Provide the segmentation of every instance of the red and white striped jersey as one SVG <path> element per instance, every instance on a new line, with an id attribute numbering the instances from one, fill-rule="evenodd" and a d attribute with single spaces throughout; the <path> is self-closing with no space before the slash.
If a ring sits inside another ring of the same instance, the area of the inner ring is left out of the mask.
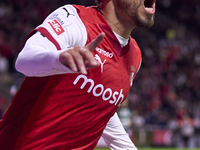
<path id="1" fill-rule="evenodd" d="M 90 150 L 94 149 L 107 123 L 117 110 L 126 98 L 128 94 L 134 78 L 140 66 L 141 60 L 141 53 L 139 48 L 134 39 L 130 37 L 127 45 L 122 48 L 115 35 L 96 7 L 86 7 L 74 5 L 67 5 L 60 8 L 48 16 L 46 20 L 39 26 L 35 29 L 46 38 L 51 41 L 58 51 L 79 45 L 83 46 L 89 42 L 102 32 L 105 32 L 106 36 L 99 46 L 93 52 L 95 59 L 100 62 L 100 66 L 93 69 L 89 69 L 87 75 L 71 72 L 63 66 L 58 69 L 53 65 L 49 74 L 45 71 L 35 75 L 26 76 L 18 92 L 13 99 L 9 108 L 0 123 L 0 149 L 4 149 L 8 150 L 15 149 L 49 149 L 70 150 L 74 149 L 83 150 Z M 80 23 L 83 29 L 77 30 L 72 21 L 73 20 Z M 77 31 L 72 34 L 69 29 Z M 54 62 L 62 66 L 58 62 Z M 24 63 L 24 66 L 29 65 Z M 74 17 L 75 19 L 68 19 Z"/>

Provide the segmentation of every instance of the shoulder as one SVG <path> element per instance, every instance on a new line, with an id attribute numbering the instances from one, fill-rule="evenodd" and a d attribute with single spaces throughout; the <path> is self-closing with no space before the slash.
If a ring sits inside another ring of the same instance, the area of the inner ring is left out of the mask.
<path id="1" fill-rule="evenodd" d="M 53 37 L 60 45 L 62 49 L 68 47 L 80 46 L 84 46 L 86 42 L 87 36 L 86 28 L 85 27 L 80 17 L 77 12 L 77 9 L 72 5 L 65 5 L 61 7 L 52 12 L 44 21 L 38 28 L 41 27 L 45 28 Z"/>
<path id="2" fill-rule="evenodd" d="M 140 48 L 134 38 L 130 37 L 130 38 L 132 45 L 136 51 L 137 52 L 141 55 L 141 52 Z"/>
<path id="3" fill-rule="evenodd" d="M 99 11 L 97 7 L 95 6 L 86 7 L 78 5 L 73 5 L 75 9 L 76 9 L 78 14 L 83 21 L 87 21 L 91 23 L 98 23 L 103 21 L 101 20 L 104 20 L 101 13 Z M 105 21 L 104 22 L 105 24 Z"/>
<path id="4" fill-rule="evenodd" d="M 91 13 L 97 13 L 98 11 L 97 7 L 95 6 L 86 7 L 81 5 L 72 5 L 77 11 L 77 13 L 80 13 L 84 15 L 90 15 L 92 18 L 91 14 L 92 15 Z"/>

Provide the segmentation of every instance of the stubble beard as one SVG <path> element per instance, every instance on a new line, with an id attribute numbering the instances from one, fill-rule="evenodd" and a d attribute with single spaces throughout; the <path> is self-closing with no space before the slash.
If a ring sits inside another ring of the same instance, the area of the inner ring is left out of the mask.
<path id="1" fill-rule="evenodd" d="M 154 14 L 153 16 L 151 15 L 146 16 L 144 21 L 142 18 L 141 20 L 141 18 L 138 14 L 137 12 L 132 16 L 132 20 L 133 19 L 136 26 L 150 28 L 154 23 Z"/>
<path id="2" fill-rule="evenodd" d="M 145 27 L 150 28 L 154 23 L 154 15 L 149 15 L 145 16 L 144 20 L 139 14 L 139 7 L 143 4 L 141 4 L 143 2 L 140 2 L 140 4 L 138 4 L 138 6 L 136 6 L 137 4 L 133 2 L 130 4 L 124 1 L 120 0 L 116 0 L 116 4 L 119 10 L 120 8 L 121 12 L 125 12 L 130 19 L 130 21 L 135 25 L 133 26 Z"/>

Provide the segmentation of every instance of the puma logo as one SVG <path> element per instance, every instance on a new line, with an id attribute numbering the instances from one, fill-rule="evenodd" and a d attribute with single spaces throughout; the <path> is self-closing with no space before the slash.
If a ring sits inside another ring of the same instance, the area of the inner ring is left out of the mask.
<path id="1" fill-rule="evenodd" d="M 62 8 L 67 12 L 67 19 L 70 15 L 74 16 L 74 14 L 70 14 L 68 10 L 66 8 Z"/>
<path id="2" fill-rule="evenodd" d="M 98 61 L 99 61 L 99 62 L 101 65 L 101 72 L 103 72 L 103 65 L 105 64 L 106 60 L 106 58 L 102 63 L 102 61 L 98 54 L 97 55 L 96 53 L 94 58 Z"/>

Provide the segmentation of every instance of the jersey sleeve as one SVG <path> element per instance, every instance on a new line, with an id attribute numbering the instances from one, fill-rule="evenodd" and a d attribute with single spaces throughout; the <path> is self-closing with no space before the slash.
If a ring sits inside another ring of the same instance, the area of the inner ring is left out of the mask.
<path id="1" fill-rule="evenodd" d="M 115 150 L 137 150 L 137 149 L 129 137 L 129 136 L 124 129 L 121 123 L 117 114 L 116 112 L 110 119 L 106 127 L 103 132 L 102 137 L 110 149 Z"/>
<path id="2" fill-rule="evenodd" d="M 59 57 L 60 53 L 76 46 L 81 46 L 82 48 L 85 44 L 87 39 L 87 34 L 86 29 L 80 18 L 77 13 L 75 8 L 71 5 L 66 5 L 59 8 L 53 12 L 45 19 L 43 23 L 36 28 L 38 32 L 32 35 L 26 42 L 25 46 L 19 54 L 17 58 L 15 66 L 17 70 L 27 76 L 47 76 L 51 75 L 69 73 L 74 73 L 70 69 L 59 62 Z"/>
<path id="3" fill-rule="evenodd" d="M 86 42 L 87 38 L 87 32 L 85 27 L 77 12 L 77 11 L 74 6 L 70 5 L 66 5 L 59 8 L 53 12 L 46 18 L 42 24 L 37 27 L 38 28 L 45 28 L 58 43 L 60 45 L 61 49 L 63 49 L 76 46 L 84 46 Z"/>

